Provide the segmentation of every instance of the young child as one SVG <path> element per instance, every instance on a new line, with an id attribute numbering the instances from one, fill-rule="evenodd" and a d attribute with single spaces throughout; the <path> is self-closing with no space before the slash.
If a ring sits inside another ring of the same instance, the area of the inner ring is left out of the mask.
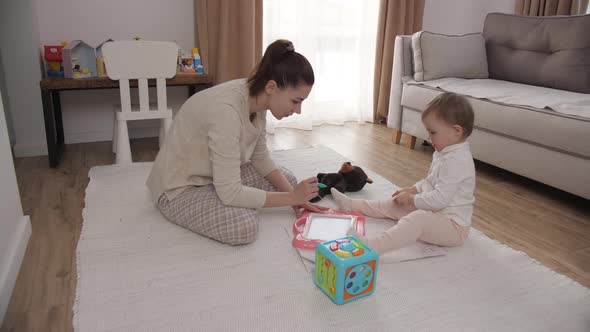
<path id="1" fill-rule="evenodd" d="M 435 149 L 432 162 L 427 177 L 417 182 L 414 186 L 400 189 L 393 193 L 392 198 L 370 201 L 350 198 L 334 189 L 330 192 L 342 210 L 359 212 L 370 217 L 389 218 L 399 221 L 396 225 L 380 234 L 366 237 L 351 232 L 380 254 L 407 246 L 418 240 L 441 246 L 459 246 L 463 244 L 469 232 L 474 202 L 475 178 L 475 170 L 469 144 L 465 139 L 473 132 L 474 114 L 468 99 L 453 93 L 443 93 L 430 102 L 422 115 L 422 121 L 429 134 L 429 140 Z"/>

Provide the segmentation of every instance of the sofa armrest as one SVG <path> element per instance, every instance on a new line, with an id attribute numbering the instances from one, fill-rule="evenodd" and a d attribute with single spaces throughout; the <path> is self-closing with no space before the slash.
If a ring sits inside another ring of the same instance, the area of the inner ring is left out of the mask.
<path id="1" fill-rule="evenodd" d="M 388 127 L 401 130 L 401 117 L 402 113 L 401 102 L 403 83 L 403 76 L 413 76 L 411 43 L 411 35 L 398 35 L 395 40 L 394 47 L 394 54 L 391 86 L 387 124 Z"/>

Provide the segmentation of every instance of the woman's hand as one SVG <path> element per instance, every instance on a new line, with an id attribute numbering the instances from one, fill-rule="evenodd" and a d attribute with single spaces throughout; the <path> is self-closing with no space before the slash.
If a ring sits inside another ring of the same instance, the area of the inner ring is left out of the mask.
<path id="1" fill-rule="evenodd" d="M 317 196 L 318 191 L 319 189 L 317 183 L 317 177 L 312 177 L 307 179 L 300 182 L 294 189 L 292 193 L 293 199 L 293 205 L 302 205 L 308 203 L 308 201 Z"/>
<path id="2" fill-rule="evenodd" d="M 302 181 L 293 188 L 286 179 L 283 181 L 276 181 L 280 177 L 278 176 L 271 177 L 269 180 L 280 192 L 267 192 L 264 207 L 275 207 L 298 206 L 304 206 L 308 201 L 317 196 L 319 190 L 316 177 L 312 177 Z M 277 170 L 272 172 L 276 174 L 280 174 Z M 315 208 L 311 207 L 310 210 L 315 211 Z M 284 178 L 281 174 L 280 178 Z"/>
<path id="3" fill-rule="evenodd" d="M 406 192 L 410 194 L 414 195 L 418 193 L 417 188 L 414 186 L 410 187 L 408 187 L 402 188 L 396 191 L 392 194 L 392 197 L 395 197 L 400 194 Z"/>
<path id="4" fill-rule="evenodd" d="M 299 218 L 304 211 L 308 210 L 315 213 L 326 213 L 324 212 L 330 209 L 330 208 L 313 204 L 309 202 L 300 205 L 297 205 L 292 207 L 294 211 L 297 218 Z"/>

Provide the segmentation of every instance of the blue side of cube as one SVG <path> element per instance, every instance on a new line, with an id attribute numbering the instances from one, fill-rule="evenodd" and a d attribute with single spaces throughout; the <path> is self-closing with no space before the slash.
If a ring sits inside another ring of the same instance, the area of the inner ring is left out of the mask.
<path id="1" fill-rule="evenodd" d="M 348 236 L 344 238 L 331 241 L 327 241 L 320 244 L 316 247 L 316 270 L 313 276 L 314 282 L 318 288 L 324 292 L 335 304 L 343 304 L 373 294 L 376 288 L 376 278 L 379 258 L 377 253 L 374 251 L 367 245 L 353 236 Z M 346 276 L 346 270 L 350 267 L 354 267 L 371 261 L 375 261 L 375 266 L 372 272 L 372 288 L 369 292 L 360 294 L 344 300 L 344 284 Z M 319 283 L 317 279 L 318 273 L 318 253 L 320 253 L 331 261 L 337 269 L 337 273 L 335 289 L 335 294 L 333 295 L 324 289 Z M 337 255 L 329 249 L 329 243 L 343 239 L 347 239 L 356 241 L 363 245 L 364 251 L 365 251 L 363 255 L 344 258 Z"/>

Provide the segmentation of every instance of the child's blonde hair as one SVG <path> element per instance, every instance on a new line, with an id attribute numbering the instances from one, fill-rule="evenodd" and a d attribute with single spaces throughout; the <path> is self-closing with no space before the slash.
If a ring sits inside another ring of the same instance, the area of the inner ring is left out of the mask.
<path id="1" fill-rule="evenodd" d="M 458 125 L 462 127 L 464 131 L 464 138 L 466 138 L 472 133 L 474 124 L 474 113 L 470 103 L 465 97 L 451 92 L 446 92 L 441 94 L 428 103 L 426 110 L 422 114 L 422 120 L 430 114 L 434 114 L 439 119 L 450 125 Z"/>

